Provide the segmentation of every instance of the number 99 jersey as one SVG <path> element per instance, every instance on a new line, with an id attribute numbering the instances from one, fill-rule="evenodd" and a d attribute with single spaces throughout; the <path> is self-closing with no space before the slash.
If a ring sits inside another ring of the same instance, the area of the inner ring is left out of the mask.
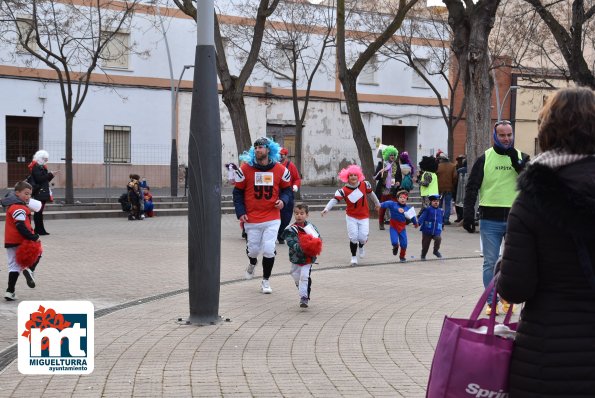
<path id="1" fill-rule="evenodd" d="M 236 171 L 235 187 L 240 190 L 244 191 L 244 203 L 249 223 L 259 223 L 273 220 L 280 219 L 280 210 L 275 207 L 275 203 L 279 198 L 280 190 L 290 187 L 291 174 L 284 166 L 279 163 L 275 163 L 275 165 L 267 170 L 260 170 L 247 164 L 243 164 L 240 169 Z"/>

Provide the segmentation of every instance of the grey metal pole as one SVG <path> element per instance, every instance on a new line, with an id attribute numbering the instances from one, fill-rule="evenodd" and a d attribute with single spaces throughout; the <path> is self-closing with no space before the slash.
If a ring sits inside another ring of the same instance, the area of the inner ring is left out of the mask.
<path id="1" fill-rule="evenodd" d="M 188 180 L 189 184 L 188 241 L 189 296 L 190 312 L 189 323 L 204 325 L 219 322 L 220 267 L 221 207 L 221 140 L 214 38 L 214 0 L 197 0 L 197 29 L 198 41 L 196 49 L 190 127 L 190 135 L 188 148 L 189 168 Z"/>

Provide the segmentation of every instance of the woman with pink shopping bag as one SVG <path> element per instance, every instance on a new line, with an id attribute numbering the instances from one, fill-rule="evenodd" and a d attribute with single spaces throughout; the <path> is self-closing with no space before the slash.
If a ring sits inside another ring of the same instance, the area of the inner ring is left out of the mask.
<path id="1" fill-rule="evenodd" d="M 510 397 L 595 397 L 595 93 L 589 88 L 567 88 L 552 94 L 538 117 L 538 141 L 543 152 L 533 160 L 518 180 L 519 194 L 511 209 L 508 221 L 505 245 L 497 289 L 502 298 L 513 303 L 525 302 L 520 321 L 511 360 L 509 386 Z"/>

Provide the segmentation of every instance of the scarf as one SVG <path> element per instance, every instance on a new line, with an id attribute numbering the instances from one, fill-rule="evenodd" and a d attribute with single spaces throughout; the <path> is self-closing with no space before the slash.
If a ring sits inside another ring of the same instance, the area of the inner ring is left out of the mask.
<path id="1" fill-rule="evenodd" d="M 595 156 L 595 155 L 573 154 L 557 149 L 552 150 L 546 151 L 540 154 L 533 160 L 529 163 L 541 164 L 553 169 L 556 169 L 581 160 L 586 158 Z"/>

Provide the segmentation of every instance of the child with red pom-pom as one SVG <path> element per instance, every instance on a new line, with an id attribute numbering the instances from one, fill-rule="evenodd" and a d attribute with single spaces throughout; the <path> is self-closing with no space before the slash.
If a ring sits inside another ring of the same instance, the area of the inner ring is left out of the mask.
<path id="1" fill-rule="evenodd" d="M 35 288 L 35 282 L 33 273 L 41 255 L 41 245 L 39 241 L 39 235 L 35 233 L 31 225 L 31 212 L 27 205 L 31 197 L 32 191 L 31 185 L 24 181 L 20 181 L 15 186 L 15 191 L 10 193 L 2 199 L 2 204 L 6 209 L 5 234 L 4 239 L 7 252 L 9 277 L 8 275 L 8 287 L 4 296 L 7 301 L 11 301 L 16 300 L 15 288 L 17 279 L 22 271 L 26 279 L 27 285 L 31 288 Z M 31 241 L 36 243 L 29 245 L 24 245 L 25 241 Z"/>
<path id="2" fill-rule="evenodd" d="M 310 300 L 311 284 L 311 269 L 316 260 L 316 256 L 320 254 L 322 249 L 322 241 L 319 233 L 316 227 L 311 223 L 307 221 L 309 210 L 307 204 L 299 203 L 294 206 L 294 216 L 295 222 L 287 227 L 282 234 L 289 248 L 289 259 L 292 265 L 290 273 L 294 280 L 299 291 L 301 308 L 307 308 Z"/>

